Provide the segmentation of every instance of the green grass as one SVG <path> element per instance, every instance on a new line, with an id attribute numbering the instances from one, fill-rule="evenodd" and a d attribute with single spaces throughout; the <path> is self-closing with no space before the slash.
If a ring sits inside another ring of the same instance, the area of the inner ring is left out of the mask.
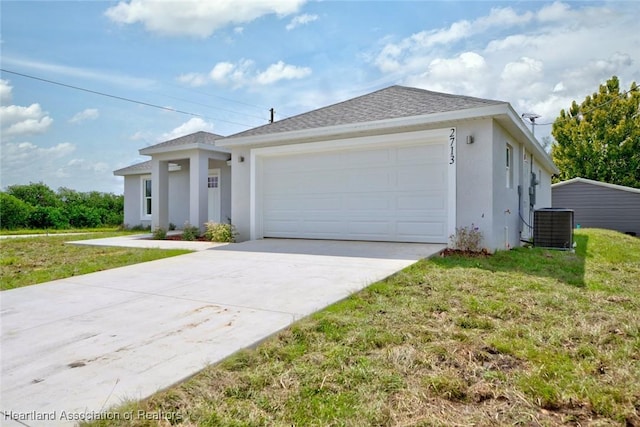
<path id="1" fill-rule="evenodd" d="M 205 426 L 365 426 L 536 425 L 640 425 L 640 240 L 611 231 L 582 229 L 576 232 L 577 253 L 521 248 L 492 256 L 467 258 L 456 256 L 424 260 L 316 314 L 298 322 L 253 349 L 241 351 L 217 365 L 211 366 L 187 381 L 138 402 L 132 401 L 115 410 L 166 414 L 172 419 L 163 424 L 137 417 L 132 420 L 97 422 L 90 425 L 152 426 L 157 425 Z"/>
<path id="2" fill-rule="evenodd" d="M 0 240 L 0 290 L 6 290 L 113 268 L 189 253 L 191 251 L 183 250 L 144 249 L 115 247 L 81 246 L 68 245 L 64 243 L 73 240 L 82 240 L 116 236 L 131 233 L 127 232 L 102 232 L 74 236 L 56 235 L 37 237 L 11 238 Z"/>

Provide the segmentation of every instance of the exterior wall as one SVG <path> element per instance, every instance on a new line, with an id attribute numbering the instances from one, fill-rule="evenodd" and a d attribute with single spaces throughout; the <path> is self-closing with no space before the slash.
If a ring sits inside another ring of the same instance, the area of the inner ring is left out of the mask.
<path id="1" fill-rule="evenodd" d="M 168 214 L 169 222 L 173 224 L 180 230 L 189 219 L 189 172 L 188 168 L 183 167 L 178 171 L 173 171 L 169 172 L 168 185 L 168 201 L 169 199 Z"/>
<path id="2" fill-rule="evenodd" d="M 582 182 L 574 182 L 552 187 L 553 200 L 552 206 L 573 209 L 574 213 L 574 223 L 583 227 L 595 227 L 616 230 L 622 232 L 633 232 L 640 237 L 640 193 L 625 191 Z"/>
<path id="3" fill-rule="evenodd" d="M 141 187 L 142 183 L 141 177 L 145 175 L 128 175 L 124 177 L 124 223 L 128 226 L 135 226 L 140 225 L 145 226 L 150 226 L 152 220 L 142 220 L 141 216 L 142 212 L 142 191 Z"/>
<path id="4" fill-rule="evenodd" d="M 493 142 L 491 120 L 475 120 L 456 124 L 457 134 L 457 156 L 458 160 L 456 172 L 457 194 L 456 227 L 468 227 L 475 226 L 483 233 L 485 246 L 489 247 L 493 244 L 492 231 L 492 220 L 493 216 L 492 201 L 493 180 L 492 169 L 492 146 Z M 474 140 L 473 144 L 466 144 L 466 135 L 473 135 Z"/>
<path id="5" fill-rule="evenodd" d="M 251 161 L 250 150 L 246 148 L 232 148 L 232 162 L 231 173 L 232 179 L 231 212 L 232 224 L 234 224 L 238 233 L 237 242 L 245 241 L 250 239 L 250 178 Z M 241 157 L 245 160 L 240 162 Z"/>
<path id="6" fill-rule="evenodd" d="M 552 173 L 541 166 L 521 142 L 519 142 L 503 128 L 494 122 L 493 129 L 494 133 L 493 158 L 493 218 L 492 247 L 499 249 L 510 249 L 521 245 L 521 239 L 529 239 L 533 233 L 529 226 L 533 226 L 533 210 L 551 206 L 551 179 Z M 538 183 L 536 187 L 536 202 L 533 209 L 530 208 L 529 188 L 531 184 L 531 172 L 535 172 Z M 509 189 L 507 186 L 506 149 L 508 143 L 512 149 L 511 163 L 512 185 Z"/>

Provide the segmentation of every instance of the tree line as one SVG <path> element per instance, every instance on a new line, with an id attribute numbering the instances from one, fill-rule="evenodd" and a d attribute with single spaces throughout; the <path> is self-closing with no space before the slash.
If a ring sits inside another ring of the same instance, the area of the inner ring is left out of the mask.
<path id="1" fill-rule="evenodd" d="M 109 226 L 117 226 L 123 224 L 124 206 L 124 196 L 94 191 L 88 192 L 78 192 L 74 190 L 62 187 L 55 191 L 41 182 L 22 185 L 13 185 L 0 192 L 0 229 L 48 229 L 91 228 Z"/>

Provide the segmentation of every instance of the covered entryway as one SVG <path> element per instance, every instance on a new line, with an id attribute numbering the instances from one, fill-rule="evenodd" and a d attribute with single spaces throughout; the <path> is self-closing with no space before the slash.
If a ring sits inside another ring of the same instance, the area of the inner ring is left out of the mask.
<path id="1" fill-rule="evenodd" d="M 257 149 L 255 208 L 256 238 L 265 237 L 383 241 L 447 243 L 450 232 L 450 219 L 455 209 L 450 202 L 455 193 L 455 185 L 451 186 L 451 174 L 455 174 L 448 162 L 451 151 L 447 132 L 429 131 L 381 137 L 361 138 L 345 141 L 345 146 L 332 141 L 332 147 L 320 143 L 291 146 L 289 151 L 266 149 Z"/>

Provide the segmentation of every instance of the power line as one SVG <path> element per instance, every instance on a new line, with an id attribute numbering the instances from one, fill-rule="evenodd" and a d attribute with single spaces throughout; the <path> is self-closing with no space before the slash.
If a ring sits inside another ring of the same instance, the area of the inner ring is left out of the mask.
<path id="1" fill-rule="evenodd" d="M 161 106 L 159 105 L 124 97 L 97 91 L 76 86 L 55 81 L 34 76 L 9 70 L 0 68 L 0 72 L 7 73 L 47 83 L 98 95 L 145 106 L 195 117 L 198 117 L 210 120 L 214 120 L 228 123 L 243 126 L 249 128 L 254 126 L 217 118 L 210 117 L 203 115 L 173 108 Z"/>

